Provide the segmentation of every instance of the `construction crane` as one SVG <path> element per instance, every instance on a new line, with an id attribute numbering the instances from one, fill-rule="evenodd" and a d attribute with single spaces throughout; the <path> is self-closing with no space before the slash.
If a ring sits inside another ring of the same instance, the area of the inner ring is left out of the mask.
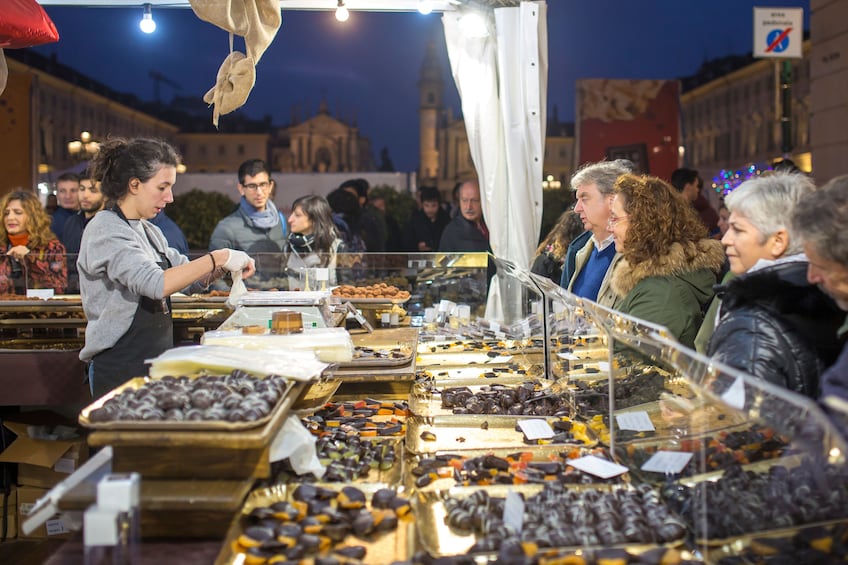
<path id="1" fill-rule="evenodd" d="M 158 71 L 150 70 L 149 72 L 149 76 L 153 81 L 154 97 L 157 103 L 161 102 L 160 95 L 160 83 L 163 83 L 171 87 L 176 90 L 180 90 L 181 86 Z"/>

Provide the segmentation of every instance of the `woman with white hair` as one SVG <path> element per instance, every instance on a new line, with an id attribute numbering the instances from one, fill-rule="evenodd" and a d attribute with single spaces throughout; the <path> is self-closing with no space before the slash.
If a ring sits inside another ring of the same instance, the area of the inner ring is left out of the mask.
<path id="1" fill-rule="evenodd" d="M 730 211 L 729 228 L 722 239 L 734 278 L 717 291 L 722 300 L 717 325 L 706 353 L 716 360 L 793 391 L 813 398 L 817 397 L 819 377 L 823 369 L 833 363 L 841 349 L 835 335 L 844 318 L 836 304 L 817 287 L 807 281 L 808 260 L 803 253 L 799 238 L 793 236 L 790 222 L 793 209 L 803 196 L 816 189 L 811 180 L 802 174 L 778 174 L 746 181 L 726 197 L 725 202 Z"/>

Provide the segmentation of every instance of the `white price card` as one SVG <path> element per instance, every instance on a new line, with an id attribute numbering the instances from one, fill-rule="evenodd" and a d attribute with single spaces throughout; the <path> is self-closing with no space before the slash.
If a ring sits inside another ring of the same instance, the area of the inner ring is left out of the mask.
<path id="1" fill-rule="evenodd" d="M 580 359 L 577 355 L 572 352 L 559 352 L 561 353 L 557 353 L 557 356 L 562 359 L 569 360 L 578 360 Z"/>
<path id="2" fill-rule="evenodd" d="M 494 364 L 503 364 L 511 362 L 513 356 L 497 356 L 495 357 L 487 357 L 485 363 Z"/>
<path id="3" fill-rule="evenodd" d="M 527 439 L 531 441 L 539 439 L 550 439 L 555 435 L 553 430 L 546 420 L 534 419 L 530 419 L 528 420 L 520 420 L 518 424 Z"/>
<path id="4" fill-rule="evenodd" d="M 743 409 L 745 405 L 745 388 L 743 380 L 737 377 L 733 383 L 720 397 L 731 407 L 739 409 Z"/>
<path id="5" fill-rule="evenodd" d="M 601 361 L 597 363 L 600 372 L 609 373 L 610 367 L 610 363 L 607 361 Z"/>
<path id="6" fill-rule="evenodd" d="M 644 431 L 654 431 L 655 428 L 646 411 L 637 411 L 635 412 L 630 412 L 615 415 L 616 421 L 620 430 L 629 430 L 641 432 Z"/>
<path id="7" fill-rule="evenodd" d="M 592 455 L 588 455 L 577 459 L 567 461 L 567 464 L 581 471 L 603 479 L 611 478 L 626 473 L 629 468 Z"/>
<path id="8" fill-rule="evenodd" d="M 54 289 L 27 289 L 27 298 L 35 298 L 45 300 L 54 298 Z"/>
<path id="9" fill-rule="evenodd" d="M 661 451 L 657 451 L 649 460 L 645 462 L 641 468 L 644 471 L 666 474 L 679 474 L 686 466 L 694 454 L 687 452 Z"/>
<path id="10" fill-rule="evenodd" d="M 505 525 L 517 533 L 521 532 L 523 524 L 523 518 L 525 506 L 524 500 L 520 494 L 514 491 L 509 491 L 505 499 L 503 516 L 502 518 Z"/>

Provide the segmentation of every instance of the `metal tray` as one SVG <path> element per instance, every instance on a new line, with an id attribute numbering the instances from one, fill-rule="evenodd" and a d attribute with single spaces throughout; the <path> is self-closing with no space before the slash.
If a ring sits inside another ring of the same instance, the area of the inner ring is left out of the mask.
<path id="1" fill-rule="evenodd" d="M 360 349 L 361 346 L 356 346 L 354 352 L 354 358 L 349 362 L 339 363 L 338 367 L 341 369 L 351 368 L 374 367 L 399 367 L 409 365 L 414 359 L 412 347 L 400 347 L 401 357 L 392 358 L 356 357 L 356 349 Z M 369 346 L 368 348 L 373 350 L 396 349 L 392 347 L 387 348 L 378 346 Z"/>
<path id="2" fill-rule="evenodd" d="M 462 452 L 466 450 L 491 449 L 508 449 L 514 451 L 520 451 L 532 446 L 525 443 L 523 433 L 515 430 L 518 420 L 539 419 L 527 416 L 473 415 L 452 415 L 427 418 L 416 416 L 407 417 L 407 450 L 415 454 L 427 454 L 441 452 Z M 564 449 L 568 447 L 594 447 L 599 443 L 587 425 L 586 434 L 589 439 L 589 443 L 570 443 L 552 444 Z M 424 432 L 435 434 L 435 440 L 427 441 L 421 437 Z"/>
<path id="3" fill-rule="evenodd" d="M 474 381 L 479 385 L 489 380 L 500 383 L 519 383 L 536 377 L 526 372 L 520 372 L 510 367 L 501 366 L 491 367 L 475 365 L 466 367 L 448 368 L 434 367 L 420 370 L 416 376 L 420 380 L 427 379 L 431 381 L 449 383 L 455 381 Z"/>
<path id="4" fill-rule="evenodd" d="M 403 298 L 388 298 L 390 297 L 382 298 L 381 297 L 375 298 L 349 298 L 338 295 L 333 295 L 333 297 L 338 298 L 343 302 L 348 302 L 355 306 L 394 305 L 398 305 L 403 304 L 409 301 L 411 297 Z"/>
<path id="5" fill-rule="evenodd" d="M 707 545 L 708 549 L 705 555 L 710 562 L 717 562 L 722 558 L 743 555 L 755 540 L 766 538 L 779 538 L 790 539 L 802 531 L 814 528 L 825 528 L 832 534 L 835 526 L 848 524 L 848 519 L 836 520 L 809 524 L 788 528 L 762 531 L 732 538 L 708 540 Z M 834 563 L 838 557 L 833 554 Z M 758 555 L 759 559 L 764 556 Z"/>
<path id="6" fill-rule="evenodd" d="M 486 487 L 453 487 L 447 491 L 423 493 L 413 498 L 413 507 L 415 511 L 419 542 L 431 556 L 437 557 L 464 554 L 468 554 L 476 539 L 474 533 L 464 533 L 449 527 L 446 521 L 447 513 L 443 499 L 445 495 L 455 498 L 464 498 L 479 490 L 484 490 L 492 497 L 504 498 L 510 491 L 519 492 L 527 498 L 543 490 L 544 485 L 495 485 Z M 565 489 L 578 491 L 587 490 L 596 490 L 605 492 L 631 488 L 626 485 L 608 485 L 595 486 L 565 485 Z M 630 544 L 610 546 L 640 553 L 649 549 L 663 546 L 652 544 Z M 576 546 L 572 548 L 549 548 L 553 549 L 580 549 L 584 551 L 594 549 L 603 549 L 584 546 Z M 682 541 L 668 544 L 664 547 L 679 547 Z"/>
<path id="7" fill-rule="evenodd" d="M 538 380 L 523 374 L 520 379 L 509 377 L 505 377 L 466 379 L 460 379 L 448 381 L 440 380 L 429 382 L 418 382 L 413 385 L 413 389 L 410 395 L 409 403 L 410 413 L 421 416 L 455 416 L 453 410 L 449 408 L 442 408 L 442 402 L 441 391 L 447 388 L 466 387 L 476 394 L 484 387 L 488 387 L 492 385 L 502 385 L 513 387 L 525 382 Z M 548 390 L 555 394 L 568 394 L 567 390 L 559 386 L 555 387 L 548 386 Z M 568 404 L 573 415 L 572 404 L 569 400 Z M 552 385 L 555 381 L 547 381 L 547 385 Z M 480 414 L 481 418 L 488 415 Z M 544 385 L 546 381 L 541 381 Z"/>
<path id="8" fill-rule="evenodd" d="M 415 483 L 418 477 L 411 472 L 425 458 L 450 455 L 464 460 L 487 455 L 492 455 L 502 458 L 521 456 L 522 463 L 529 462 L 537 463 L 557 461 L 567 463 L 569 459 L 591 455 L 595 455 L 610 460 L 606 450 L 600 447 L 590 448 L 577 447 L 561 444 L 560 445 L 528 446 L 518 451 L 511 449 L 478 449 L 464 450 L 458 453 L 454 452 L 439 452 L 425 456 L 409 455 L 405 463 L 407 472 L 404 478 L 406 482 L 406 488 L 411 491 L 426 492 L 441 491 L 456 487 L 466 486 L 456 482 L 449 464 L 445 463 L 442 467 L 445 471 L 427 485 L 418 487 Z M 630 482 L 630 476 L 628 472 L 612 480 L 597 479 L 597 482 L 587 483 L 563 483 L 573 487 L 603 486 Z M 451 471 L 449 476 L 443 476 L 447 471 Z M 499 483 L 494 483 L 499 486 L 510 486 Z M 466 485 L 482 487 L 484 485 Z"/>
<path id="9" fill-rule="evenodd" d="M 398 560 L 403 561 L 415 553 L 415 520 L 408 517 L 399 520 L 396 530 L 383 533 L 368 541 L 350 535 L 337 545 L 361 545 L 366 546 L 367 552 L 364 563 L 390 563 Z M 238 538 L 247 524 L 247 517 L 253 509 L 288 500 L 296 485 L 280 485 L 268 488 L 255 490 L 249 494 L 241 511 L 235 518 L 224 540 L 221 551 L 214 565 L 243 565 L 245 555 L 239 549 Z M 384 485 L 356 485 L 369 495 Z M 342 489 L 338 484 L 329 487 L 338 490 Z"/>
<path id="10" fill-rule="evenodd" d="M 249 422 L 201 421 L 134 421 L 122 420 L 107 422 L 91 422 L 90 417 L 91 412 L 101 407 L 109 400 L 119 395 L 126 390 L 137 390 L 147 384 L 161 379 L 149 377 L 135 377 L 96 400 L 81 411 L 78 420 L 81 425 L 89 429 L 102 430 L 130 430 L 134 431 L 155 430 L 186 431 L 238 431 L 260 427 L 270 421 L 279 410 L 288 409 L 291 403 L 288 397 L 295 387 L 295 381 L 287 379 L 287 386 L 277 403 L 265 417 Z M 206 375 L 197 375 L 190 378 L 202 378 Z"/>

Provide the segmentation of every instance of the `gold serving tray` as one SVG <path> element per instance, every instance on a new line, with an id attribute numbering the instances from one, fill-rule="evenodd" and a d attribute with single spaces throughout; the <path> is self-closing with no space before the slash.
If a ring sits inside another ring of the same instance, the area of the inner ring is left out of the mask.
<path id="1" fill-rule="evenodd" d="M 515 451 L 523 450 L 532 446 L 524 443 L 524 434 L 515 430 L 518 420 L 537 419 L 554 419 L 528 416 L 478 415 L 452 415 L 450 416 L 428 417 L 412 416 L 407 419 L 407 450 L 414 454 L 429 454 L 441 452 L 462 452 L 466 450 L 481 450 L 504 449 Z M 591 441 L 587 444 L 578 442 L 554 444 L 564 450 L 570 447 L 595 447 L 598 443 L 588 425 L 586 433 Z M 421 437 L 424 432 L 435 434 L 435 440 L 427 441 Z"/>
<path id="2" fill-rule="evenodd" d="M 447 513 L 443 500 L 445 495 L 455 498 L 464 498 L 479 490 L 484 490 L 492 497 L 504 498 L 510 491 L 520 492 L 527 498 L 541 491 L 545 485 L 495 485 L 484 487 L 453 487 L 446 491 L 422 493 L 413 499 L 413 503 L 418 531 L 419 542 L 431 556 L 438 557 L 467 554 L 477 539 L 473 533 L 465 533 L 452 529 L 446 522 Z M 628 485 L 602 485 L 598 486 L 564 485 L 566 490 L 599 490 L 608 492 L 619 489 L 628 489 Z M 660 546 L 652 544 L 633 544 L 610 546 L 638 553 Z M 569 548 L 547 548 L 543 549 L 574 550 L 602 549 L 583 546 Z M 679 547 L 683 540 L 663 546 L 665 547 Z"/>
<path id="3" fill-rule="evenodd" d="M 342 379 L 327 375 L 323 375 L 305 385 L 295 399 L 292 406 L 292 410 L 300 412 L 311 412 L 321 407 L 329 401 L 342 383 Z"/>
<path id="4" fill-rule="evenodd" d="M 466 379 L 460 379 L 448 381 L 442 380 L 437 380 L 430 382 L 418 382 L 414 384 L 409 400 L 409 407 L 411 414 L 428 417 L 443 416 L 455 416 L 452 408 L 442 408 L 442 399 L 440 391 L 449 388 L 466 387 L 474 393 L 480 392 L 482 388 L 496 384 L 514 387 L 524 382 L 538 380 L 526 375 L 518 375 L 514 377 L 505 377 Z M 549 387 L 552 394 L 561 394 L 569 392 L 560 386 Z M 552 386 L 555 381 L 546 381 Z M 569 408 L 572 416 L 574 408 Z M 486 415 L 480 413 L 481 417 Z"/>
<path id="5" fill-rule="evenodd" d="M 403 561 L 415 553 L 415 529 L 416 519 L 399 519 L 396 530 L 383 533 L 367 541 L 350 535 L 337 546 L 362 545 L 368 549 L 363 563 L 391 563 L 398 560 Z M 247 523 L 247 517 L 254 508 L 266 506 L 289 499 L 297 485 L 278 485 L 270 488 L 255 490 L 248 495 L 241 513 L 236 516 L 224 540 L 221 552 L 216 560 L 214 565 L 243 565 L 244 556 L 236 550 L 236 541 Z M 368 495 L 383 487 L 383 485 L 356 485 Z M 335 490 L 341 490 L 341 485 L 327 485 Z"/>
<path id="6" fill-rule="evenodd" d="M 418 371 L 417 378 L 446 383 L 446 386 L 451 386 L 450 382 L 457 381 L 473 382 L 477 384 L 485 384 L 489 381 L 505 384 L 518 383 L 540 377 L 526 372 L 522 373 L 509 367 L 500 366 L 494 367 L 488 366 L 472 365 L 467 367 L 449 368 L 434 367 L 429 369 L 422 369 Z"/>
<path id="7" fill-rule="evenodd" d="M 308 482 L 313 484 L 333 489 L 339 489 L 347 484 L 352 484 L 363 490 L 370 491 L 385 487 L 396 488 L 401 487 L 405 473 L 403 438 L 391 436 L 383 438 L 362 438 L 380 444 L 390 444 L 395 454 L 395 463 L 390 469 L 382 470 L 378 468 L 372 470 L 364 477 L 358 477 L 346 483 L 320 480 Z M 291 480 L 291 484 L 302 482 L 296 478 Z"/>
<path id="8" fill-rule="evenodd" d="M 90 417 L 91 412 L 102 407 L 106 402 L 127 390 L 137 390 L 148 384 L 162 379 L 147 377 L 135 377 L 96 400 L 81 411 L 78 420 L 81 425 L 89 429 L 102 430 L 116 430 L 145 431 L 149 430 L 170 431 L 238 431 L 260 427 L 268 423 L 279 410 L 288 410 L 292 403 L 291 394 L 295 388 L 296 381 L 287 380 L 287 386 L 277 403 L 265 417 L 249 422 L 201 421 L 177 421 L 155 420 L 146 421 L 128 420 L 121 420 L 106 422 L 91 422 Z M 205 375 L 196 375 L 189 378 L 203 378 Z"/>
<path id="9" fill-rule="evenodd" d="M 552 444 L 541 446 L 525 446 L 520 450 L 500 448 L 492 449 L 472 449 L 459 452 L 439 452 L 423 456 L 409 455 L 405 463 L 407 472 L 404 478 L 406 488 L 410 491 L 425 492 L 443 491 L 464 486 L 457 483 L 453 476 L 436 478 L 428 485 L 421 487 L 415 485 L 416 477 L 410 471 L 417 466 L 422 458 L 448 454 L 453 454 L 464 459 L 468 459 L 488 455 L 493 455 L 503 458 L 521 453 L 529 453 L 531 457 L 528 462 L 544 462 L 559 461 L 567 464 L 569 459 L 590 455 L 594 455 L 611 460 L 605 452 L 598 453 L 602 448 L 588 448 L 571 446 L 567 444 Z M 588 487 L 597 486 L 603 488 L 615 483 L 599 479 L 599 482 L 581 484 L 565 483 L 570 487 Z M 620 483 L 629 483 L 631 479 L 628 472 L 618 477 Z M 490 486 L 506 487 L 511 486 L 498 483 Z M 480 488 L 488 488 L 481 485 L 468 485 Z M 562 457 L 563 453 L 567 454 L 568 459 Z M 449 467 L 446 463 L 444 468 Z M 540 483 L 531 483 L 537 485 Z"/>
<path id="10" fill-rule="evenodd" d="M 825 528 L 832 533 L 833 527 L 843 524 L 848 524 L 848 519 L 835 520 L 801 525 L 795 527 L 758 532 L 732 538 L 716 539 L 705 542 L 708 549 L 705 555 L 710 562 L 718 562 L 721 558 L 742 555 L 754 540 L 765 538 L 791 538 L 802 531 L 813 528 Z M 833 554 L 834 561 L 838 558 Z"/>

